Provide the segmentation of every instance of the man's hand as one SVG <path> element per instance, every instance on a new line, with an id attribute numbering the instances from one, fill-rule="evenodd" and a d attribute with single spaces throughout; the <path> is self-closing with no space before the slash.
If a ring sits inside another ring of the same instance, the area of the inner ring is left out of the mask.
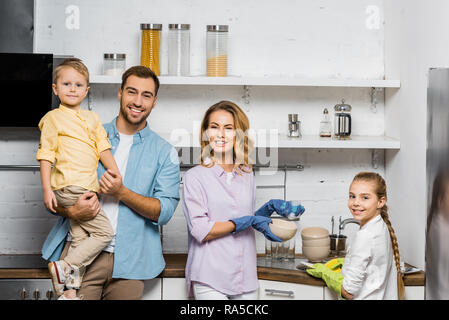
<path id="1" fill-rule="evenodd" d="M 123 187 L 122 178 L 120 174 L 109 169 L 103 174 L 103 175 L 100 179 L 100 192 L 103 194 L 109 195 L 118 198 Z"/>
<path id="2" fill-rule="evenodd" d="M 56 210 L 59 214 L 66 216 L 71 219 L 81 221 L 85 221 L 93 219 L 97 215 L 101 208 L 97 195 L 93 192 L 87 192 L 81 195 L 73 206 L 67 208 L 57 207 Z"/>

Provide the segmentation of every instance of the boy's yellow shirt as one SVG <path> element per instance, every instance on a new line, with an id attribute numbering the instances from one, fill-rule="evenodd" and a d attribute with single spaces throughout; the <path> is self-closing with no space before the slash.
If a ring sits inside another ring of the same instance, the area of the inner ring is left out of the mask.
<path id="1" fill-rule="evenodd" d="M 60 104 L 59 108 L 48 112 L 39 122 L 39 128 L 41 131 L 41 135 L 39 147 L 36 157 L 37 161 L 46 160 L 54 164 L 51 173 L 51 186 L 54 191 L 69 185 L 76 185 L 97 192 L 99 189 L 97 171 L 99 156 L 101 152 L 111 148 L 106 132 L 103 127 L 100 118 L 95 112 L 81 109 L 78 111 L 73 110 Z"/>

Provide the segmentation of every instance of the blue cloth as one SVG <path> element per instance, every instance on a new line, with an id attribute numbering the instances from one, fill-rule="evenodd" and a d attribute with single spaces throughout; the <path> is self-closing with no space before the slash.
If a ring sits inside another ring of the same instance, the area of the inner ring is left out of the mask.
<path id="1" fill-rule="evenodd" d="M 261 216 L 245 216 L 229 220 L 235 224 L 236 228 L 235 232 L 239 232 L 248 228 L 252 226 L 255 229 L 263 234 L 269 240 L 277 242 L 282 242 L 282 240 L 272 233 L 268 225 L 273 221 L 269 218 Z"/>
<path id="2" fill-rule="evenodd" d="M 136 279 L 144 280 L 153 278 L 160 274 L 165 267 L 165 262 L 163 257 L 159 231 L 159 226 L 165 225 L 171 218 L 179 202 L 179 190 L 180 176 L 178 155 L 174 148 L 149 128 L 148 123 L 145 128 L 135 134 L 129 157 L 125 176 L 123 180 L 123 185 L 137 194 L 158 199 L 162 207 L 158 221 L 152 221 L 142 216 L 120 202 L 119 207 L 114 254 L 113 278 Z M 59 260 L 70 227 L 69 220 L 60 216 L 53 228 L 50 232 L 42 248 L 42 255 L 44 259 L 52 261 Z M 116 118 L 104 126 L 112 146 L 113 155 L 119 143 L 119 134 L 116 127 Z M 102 176 L 106 170 L 100 163 L 98 169 L 98 177 Z"/>
<path id="3" fill-rule="evenodd" d="M 271 216 L 273 212 L 277 212 L 280 216 L 288 217 L 291 212 L 296 217 L 304 213 L 305 209 L 302 205 L 296 206 L 292 205 L 291 201 L 286 201 L 278 199 L 271 199 L 258 209 L 255 213 L 256 216 L 260 216 L 269 217 Z"/>

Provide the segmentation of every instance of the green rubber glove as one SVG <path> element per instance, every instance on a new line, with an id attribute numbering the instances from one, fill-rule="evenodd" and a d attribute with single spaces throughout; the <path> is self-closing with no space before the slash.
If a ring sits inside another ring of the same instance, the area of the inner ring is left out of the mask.
<path id="1" fill-rule="evenodd" d="M 325 266 L 333 271 L 340 272 L 345 260 L 344 258 L 336 258 L 329 261 L 325 264 Z"/>
<path id="2" fill-rule="evenodd" d="M 323 279 L 328 287 L 332 290 L 336 292 L 342 298 L 341 292 L 342 284 L 344 277 L 342 274 L 331 270 L 323 264 L 318 263 L 313 265 L 313 268 L 309 268 L 305 271 L 309 274 L 315 277 Z"/>

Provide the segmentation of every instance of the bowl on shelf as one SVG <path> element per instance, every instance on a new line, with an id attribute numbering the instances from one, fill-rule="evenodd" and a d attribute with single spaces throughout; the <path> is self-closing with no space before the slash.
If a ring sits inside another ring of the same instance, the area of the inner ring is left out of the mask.
<path id="1" fill-rule="evenodd" d="M 289 240 L 294 237 L 296 233 L 298 228 L 296 224 L 292 222 L 280 219 L 272 219 L 272 223 L 269 224 L 270 229 L 275 236 L 279 237 L 282 241 L 286 241 Z"/>
<path id="2" fill-rule="evenodd" d="M 330 246 L 324 246 L 310 247 L 302 245 L 302 252 L 303 254 L 310 262 L 315 263 L 321 262 L 326 258 L 329 256 L 330 250 Z"/>

